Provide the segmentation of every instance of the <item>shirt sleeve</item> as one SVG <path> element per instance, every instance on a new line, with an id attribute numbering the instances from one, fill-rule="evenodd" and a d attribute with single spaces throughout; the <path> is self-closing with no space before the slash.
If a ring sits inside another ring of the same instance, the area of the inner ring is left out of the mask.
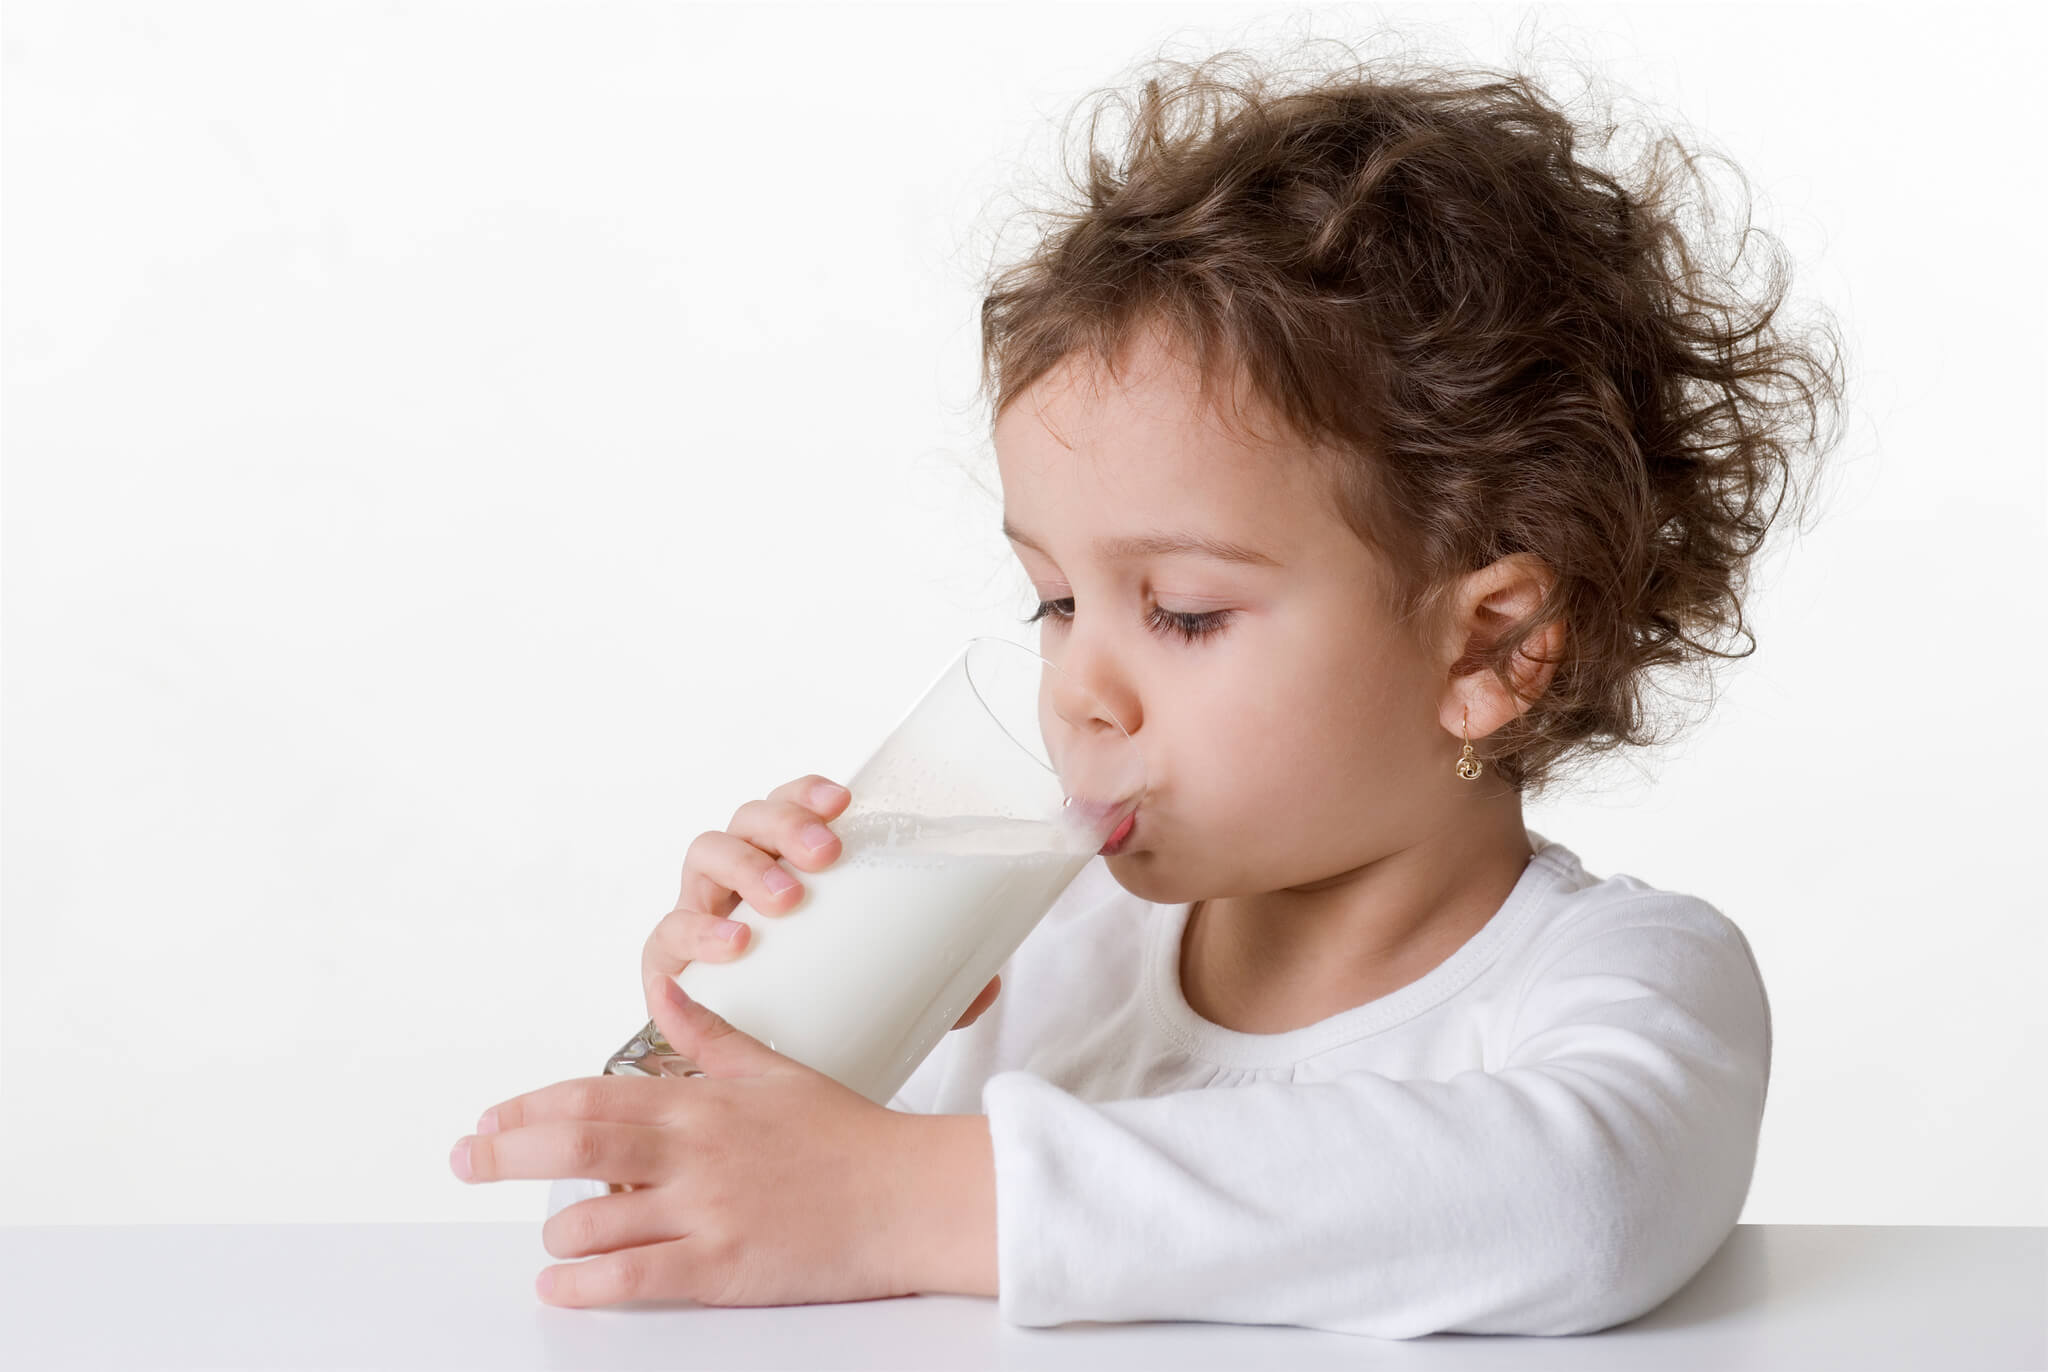
<path id="1" fill-rule="evenodd" d="M 1023 1070 L 993 1074 L 982 1087 L 995 1155 L 1000 1315 L 1013 1325 L 1042 1326 L 1071 1321 L 1183 1320 L 1292 1325 L 1399 1340 L 1439 1332 L 1557 1336 L 1593 1332 L 1647 1313 L 1692 1278 L 1731 1233 L 1749 1189 L 1769 1070 L 1768 1002 L 1741 931 L 1702 900 L 1694 912 L 1642 912 L 1582 922 L 1525 979 L 1501 1066 L 1436 1080 L 1397 1080 L 1362 1069 L 1317 1082 L 1258 1082 L 1092 1105 Z"/>

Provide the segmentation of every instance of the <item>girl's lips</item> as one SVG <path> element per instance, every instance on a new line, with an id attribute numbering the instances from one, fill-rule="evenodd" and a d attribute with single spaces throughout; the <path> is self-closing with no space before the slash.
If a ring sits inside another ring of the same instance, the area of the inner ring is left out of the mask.
<path id="1" fill-rule="evenodd" d="M 1136 813 L 1134 809 L 1110 836 L 1099 851 L 1099 855 L 1115 855 L 1128 840 L 1135 826 Z"/>

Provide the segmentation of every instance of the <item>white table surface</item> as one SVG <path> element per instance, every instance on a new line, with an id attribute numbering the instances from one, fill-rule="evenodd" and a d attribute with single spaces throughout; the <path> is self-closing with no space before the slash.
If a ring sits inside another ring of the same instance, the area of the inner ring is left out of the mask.
<path id="1" fill-rule="evenodd" d="M 677 1303 L 581 1310 L 544 1306 L 532 1292 L 533 1276 L 549 1263 L 535 1222 L 0 1228 L 0 1363 L 11 1369 L 362 1368 L 838 1368 L 935 1369 L 1342 1368 L 1689 1369 L 1955 1369 L 1959 1372 L 2041 1372 L 2048 1367 L 2048 1228 L 1741 1225 L 1697 1278 L 1655 1312 L 1596 1335 L 1561 1338 L 1447 1335 L 1391 1341 L 1285 1327 L 1187 1322 L 1011 1327 L 988 1297 L 918 1296 L 857 1303 L 748 1309 Z"/>

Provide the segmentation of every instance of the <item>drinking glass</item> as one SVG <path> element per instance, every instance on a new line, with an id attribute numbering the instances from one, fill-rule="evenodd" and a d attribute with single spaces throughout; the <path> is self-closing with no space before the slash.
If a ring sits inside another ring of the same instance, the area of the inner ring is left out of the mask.
<path id="1" fill-rule="evenodd" d="M 842 841 L 840 857 L 822 872 L 803 872 L 777 859 L 806 888 L 798 905 L 782 915 L 762 915 L 743 899 L 729 917 L 751 926 L 750 943 L 734 960 L 692 962 L 674 977 L 688 994 L 767 1046 L 823 1073 L 881 1105 L 889 1101 L 1080 872 L 1134 817 L 1148 783 L 1142 758 L 1124 726 L 1083 684 L 1028 647 L 1002 638 L 975 637 L 954 657 L 848 782 L 849 806 L 828 825 Z M 704 1076 L 650 1021 L 605 1062 L 605 1075 Z M 577 1200 L 632 1187 L 576 1178 L 555 1183 L 549 1214 Z"/>

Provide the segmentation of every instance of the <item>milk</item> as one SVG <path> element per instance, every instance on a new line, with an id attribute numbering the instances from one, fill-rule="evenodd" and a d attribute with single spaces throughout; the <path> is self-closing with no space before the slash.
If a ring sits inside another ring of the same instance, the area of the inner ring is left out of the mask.
<path id="1" fill-rule="evenodd" d="M 781 863 L 806 888 L 799 903 L 783 915 L 763 915 L 743 901 L 729 916 L 750 926 L 749 945 L 731 960 L 693 961 L 674 978 L 690 995 L 765 1044 L 885 1106 L 1096 852 L 1086 826 L 982 816 L 929 817 L 886 811 L 848 812 L 828 825 L 842 840 L 840 856 L 822 872 L 805 872 Z M 606 1072 L 642 1076 L 694 1068 L 685 1057 L 670 1056 L 651 1025 L 614 1057 Z M 553 1181 L 546 1206 L 549 1217 L 582 1200 L 631 1191 L 631 1184 L 568 1178 Z"/>
<path id="2" fill-rule="evenodd" d="M 687 993 L 771 1048 L 832 1077 L 878 1104 L 886 1104 L 1018 947 L 1061 892 L 1096 853 L 1078 846 L 1086 834 L 1077 826 L 986 816 L 929 817 L 883 811 L 845 814 L 829 825 L 843 842 L 840 856 L 822 872 L 806 872 L 782 863 L 806 889 L 798 905 L 781 915 L 764 915 L 743 901 L 729 916 L 750 926 L 749 944 L 736 958 L 689 963 L 675 978 Z"/>

